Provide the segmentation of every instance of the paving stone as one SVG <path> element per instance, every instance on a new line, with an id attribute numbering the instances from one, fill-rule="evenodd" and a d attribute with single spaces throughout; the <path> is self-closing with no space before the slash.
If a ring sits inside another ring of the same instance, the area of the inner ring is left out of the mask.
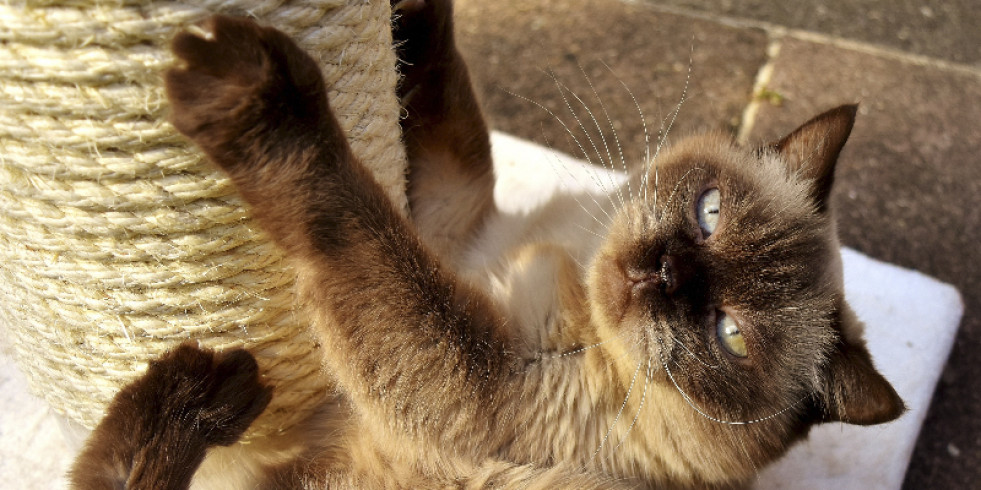
<path id="1" fill-rule="evenodd" d="M 659 4 L 686 8 L 722 15 L 768 22 L 783 26 L 822 33 L 838 37 L 882 45 L 903 51 L 981 67 L 981 10 L 976 0 L 822 0 L 806 2 L 776 2 L 768 0 L 640 0 Z"/>
<path id="2" fill-rule="evenodd" d="M 766 34 L 759 30 L 722 27 L 715 23 L 655 12 L 645 6 L 625 4 L 614 0 L 500 0 L 486 3 L 471 0 L 457 2 L 457 28 L 459 43 L 468 61 L 492 126 L 580 157 L 584 156 L 555 118 L 560 118 L 573 130 L 591 158 L 596 154 L 589 140 L 583 136 L 561 95 L 567 86 L 572 93 L 565 96 L 605 158 L 606 154 L 595 125 L 576 97 L 587 103 L 601 128 L 608 128 L 607 111 L 629 162 L 642 162 L 645 145 L 643 126 L 637 104 L 644 116 L 653 147 L 660 126 L 667 126 L 689 79 L 685 100 L 671 133 L 679 136 L 696 130 L 717 129 L 733 132 L 740 122 L 742 111 L 750 98 L 755 75 L 765 59 Z M 615 146 L 611 130 L 602 132 L 608 145 Z M 557 117 L 551 116 L 535 104 L 549 108 Z M 636 105 L 627 89 L 636 96 Z M 554 72 L 554 81 L 547 73 Z"/>
<path id="3" fill-rule="evenodd" d="M 981 208 L 981 164 L 977 152 L 981 145 L 981 76 L 886 58 L 840 48 L 790 39 L 782 43 L 767 89 L 783 97 L 782 106 L 764 105 L 759 112 L 751 137 L 764 140 L 777 137 L 813 115 L 840 103 L 861 102 L 860 113 L 851 138 L 840 158 L 832 200 L 838 212 L 840 230 L 844 244 L 881 259 L 924 272 L 956 285 L 965 298 L 965 318 L 920 437 L 905 483 L 906 488 L 976 488 L 981 478 L 981 379 L 977 374 L 977 350 L 981 343 Z"/>

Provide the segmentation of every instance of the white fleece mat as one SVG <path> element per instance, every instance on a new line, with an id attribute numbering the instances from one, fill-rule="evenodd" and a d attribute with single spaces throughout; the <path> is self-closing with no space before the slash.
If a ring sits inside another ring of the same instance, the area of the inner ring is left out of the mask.
<path id="1" fill-rule="evenodd" d="M 883 263 L 846 249 L 842 251 L 847 299 L 866 325 L 869 348 L 881 372 L 891 381 L 910 409 L 901 419 L 883 426 L 865 428 L 832 423 L 815 429 L 808 441 L 794 448 L 784 459 L 762 472 L 756 487 L 762 489 L 899 489 L 919 430 L 926 414 L 933 391 L 949 353 L 964 308 L 956 289 L 922 274 Z M 72 457 L 72 449 L 64 441 L 57 420 L 42 402 L 28 393 L 25 381 L 5 352 L 0 348 L 0 474 L 5 488 L 65 489 L 64 473 Z M 554 154 L 539 146 L 501 134 L 492 135 L 499 186 L 494 192 L 501 208 L 515 212 L 536 206 L 559 188 L 582 190 L 609 187 L 623 178 L 618 173 L 599 171 L 567 156 Z"/>
<path id="2" fill-rule="evenodd" d="M 956 289 L 925 275 L 875 260 L 849 249 L 843 249 L 846 298 L 865 325 L 868 346 L 877 366 L 905 401 L 910 410 L 896 421 L 881 426 L 861 427 L 835 423 L 816 427 L 805 442 L 796 446 L 780 461 L 761 472 L 756 487 L 760 489 L 829 489 L 842 490 L 897 489 L 901 487 L 911 454 L 937 382 L 950 351 L 963 311 L 963 303 Z M 495 133 L 492 138 L 498 185 L 494 196 L 502 209 L 518 212 L 538 205 L 558 189 L 585 190 L 609 189 L 623 178 L 619 172 L 599 170 L 580 161 L 508 135 Z"/>

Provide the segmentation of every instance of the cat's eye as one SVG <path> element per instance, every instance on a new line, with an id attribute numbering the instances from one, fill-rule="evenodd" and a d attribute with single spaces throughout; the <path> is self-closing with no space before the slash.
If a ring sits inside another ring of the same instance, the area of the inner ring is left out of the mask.
<path id="1" fill-rule="evenodd" d="M 738 357 L 747 357 L 748 353 L 743 335 L 736 321 L 729 315 L 719 311 L 717 318 L 717 335 L 721 344 L 727 352 Z"/>
<path id="2" fill-rule="evenodd" d="M 718 225 L 721 209 L 720 191 L 716 188 L 712 188 L 703 192 L 699 198 L 696 207 L 698 224 L 705 238 L 714 233 Z"/>

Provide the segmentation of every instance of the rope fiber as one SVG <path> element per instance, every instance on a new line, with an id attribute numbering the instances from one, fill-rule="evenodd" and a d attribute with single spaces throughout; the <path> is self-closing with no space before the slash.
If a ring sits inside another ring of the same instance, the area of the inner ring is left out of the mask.
<path id="1" fill-rule="evenodd" d="M 294 275 L 281 254 L 257 229 L 230 183 L 166 122 L 168 108 L 162 85 L 162 72 L 174 62 L 168 46 L 174 34 L 213 13 L 246 15 L 285 31 L 321 63 L 333 108 L 355 152 L 403 210 L 405 161 L 398 124 L 397 76 L 391 41 L 389 2 L 376 0 L 214 0 L 179 2 L 147 0 L 13 0 L 0 5 L 0 317 L 6 340 L 33 390 L 58 412 L 92 429 L 117 390 L 143 372 L 148 361 L 189 338 L 216 349 L 245 347 L 257 356 L 265 380 L 277 390 L 270 406 L 252 427 L 251 436 L 278 432 L 302 420 L 330 387 L 321 372 L 320 350 L 306 330 L 293 291 Z"/>

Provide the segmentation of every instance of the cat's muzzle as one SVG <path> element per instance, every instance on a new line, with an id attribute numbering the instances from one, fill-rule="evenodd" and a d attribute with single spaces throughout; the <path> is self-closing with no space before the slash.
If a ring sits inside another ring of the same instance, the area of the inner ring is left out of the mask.
<path id="1" fill-rule="evenodd" d="M 676 255 L 662 254 L 651 265 L 655 267 L 646 267 L 642 266 L 628 267 L 625 272 L 627 279 L 631 282 L 632 294 L 645 296 L 656 291 L 661 295 L 672 296 L 691 278 L 691 270 Z"/>

